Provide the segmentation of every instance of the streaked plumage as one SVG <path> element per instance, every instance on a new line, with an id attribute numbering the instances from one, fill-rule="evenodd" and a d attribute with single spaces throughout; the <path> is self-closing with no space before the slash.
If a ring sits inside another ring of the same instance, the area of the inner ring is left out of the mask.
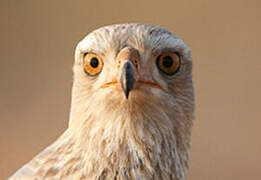
<path id="1" fill-rule="evenodd" d="M 75 52 L 74 77 L 69 126 L 62 136 L 13 175 L 10 179 L 167 179 L 184 180 L 188 167 L 191 130 L 194 110 L 194 98 L 192 76 L 192 60 L 189 48 L 176 36 L 163 28 L 156 26 L 137 24 L 121 24 L 108 26 L 95 30 L 84 38 L 78 45 Z M 157 57 L 167 51 L 176 52 L 180 55 L 180 69 L 175 75 L 167 75 L 161 72 L 156 64 Z M 103 62 L 103 68 L 99 74 L 91 76 L 84 71 L 84 59 L 87 53 L 93 53 L 101 58 Z M 128 83 L 121 79 L 126 61 L 130 62 L 123 77 L 131 76 L 134 80 L 127 99 L 126 90 L 122 84 Z"/>

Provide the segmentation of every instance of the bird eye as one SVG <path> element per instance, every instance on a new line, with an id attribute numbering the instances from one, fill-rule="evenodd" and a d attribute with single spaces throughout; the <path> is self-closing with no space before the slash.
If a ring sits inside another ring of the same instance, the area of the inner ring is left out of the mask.
<path id="1" fill-rule="evenodd" d="M 102 59 L 98 56 L 92 53 L 87 53 L 84 57 L 84 70 L 87 74 L 92 76 L 96 75 L 100 73 L 103 67 L 103 63 Z"/>
<path id="2" fill-rule="evenodd" d="M 178 53 L 168 52 L 166 53 L 164 53 L 157 57 L 156 64 L 160 71 L 168 75 L 173 75 L 178 72 L 178 71 L 180 67 L 180 57 Z"/>

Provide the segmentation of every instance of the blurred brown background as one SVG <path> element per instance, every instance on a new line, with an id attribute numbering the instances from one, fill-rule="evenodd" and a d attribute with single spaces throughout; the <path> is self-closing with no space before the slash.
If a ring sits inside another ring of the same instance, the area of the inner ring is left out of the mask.
<path id="1" fill-rule="evenodd" d="M 191 168 L 188 175 L 188 180 L 231 180 L 260 179 L 261 175 L 261 94 L 261 61 L 260 57 L 261 25 L 261 1 L 235 0 L 228 1 L 222 0 L 208 1 L 204 0 L 160 1 L 103 1 L 99 0 L 87 1 L 48 0 L 44 1 L 25 0 L 21 1 L 7 0 L 0 0 L 0 130 L 0 179 L 5 179 L 44 148 L 52 142 L 66 129 L 69 115 L 73 57 L 75 46 L 88 32 L 103 25 L 126 22 L 135 22 L 161 25 L 180 36 L 192 49 L 193 56 L 195 60 L 194 73 L 197 106 L 195 126 L 193 130 L 191 156 Z"/>

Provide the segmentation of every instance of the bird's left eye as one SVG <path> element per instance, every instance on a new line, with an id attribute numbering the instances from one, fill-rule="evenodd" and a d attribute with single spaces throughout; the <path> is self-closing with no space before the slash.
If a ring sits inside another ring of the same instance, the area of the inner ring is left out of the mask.
<path id="1" fill-rule="evenodd" d="M 103 67 L 103 62 L 101 58 L 95 54 L 93 53 L 87 53 L 84 57 L 84 70 L 87 74 L 92 76 L 96 75 L 100 73 Z"/>
<path id="2" fill-rule="evenodd" d="M 168 52 L 166 53 L 164 53 L 157 57 L 156 64 L 160 71 L 168 75 L 173 75 L 178 72 L 178 71 L 180 67 L 180 57 L 178 53 Z"/>

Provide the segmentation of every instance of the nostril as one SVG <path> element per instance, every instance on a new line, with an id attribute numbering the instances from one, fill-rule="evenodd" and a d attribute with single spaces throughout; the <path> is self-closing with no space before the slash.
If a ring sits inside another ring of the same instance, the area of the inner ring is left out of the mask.
<path id="1" fill-rule="evenodd" d="M 137 70 L 138 68 L 138 63 L 136 59 L 134 61 L 134 65 Z"/>

